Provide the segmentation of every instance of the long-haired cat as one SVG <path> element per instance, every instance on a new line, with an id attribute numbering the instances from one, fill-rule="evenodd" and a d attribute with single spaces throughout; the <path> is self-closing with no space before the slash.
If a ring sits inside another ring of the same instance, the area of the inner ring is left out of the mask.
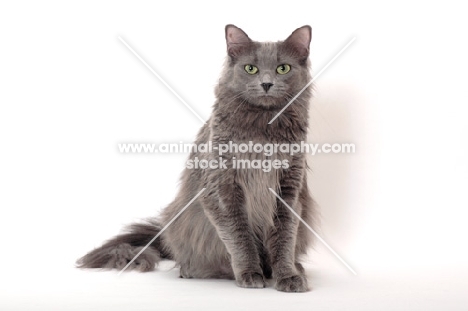
<path id="1" fill-rule="evenodd" d="M 301 153 L 293 154 L 278 152 L 270 156 L 260 153 L 231 150 L 220 156 L 227 168 L 185 169 L 181 178 L 181 188 L 174 201 L 165 208 L 159 217 L 129 226 L 126 232 L 113 238 L 77 261 L 80 268 L 110 268 L 121 269 L 173 219 L 202 189 L 207 189 L 127 268 L 150 272 L 162 258 L 173 259 L 180 268 L 180 276 L 184 278 L 234 278 L 238 286 L 250 288 L 265 288 L 265 278 L 274 278 L 276 290 L 290 292 L 302 292 L 308 289 L 306 276 L 299 259 L 307 250 L 311 237 L 307 229 L 269 188 L 273 190 L 309 224 L 314 220 L 312 201 L 307 185 L 307 167 L 305 155 Z M 297 29 L 285 40 L 277 42 L 258 42 L 251 40 L 245 32 L 233 25 L 227 25 L 225 29 L 228 54 L 223 72 L 215 91 L 217 97 L 210 120 L 201 129 L 194 144 L 198 145 L 211 141 L 214 147 L 231 142 L 235 144 L 250 142 L 257 143 L 294 144 L 306 140 L 308 125 L 308 109 L 311 91 L 308 87 L 273 122 L 269 123 L 301 90 L 311 79 L 309 71 L 309 48 L 311 37 L 311 29 L 308 25 Z M 236 160 L 279 160 L 286 165 L 266 171 L 262 169 L 242 167 L 232 168 Z M 189 159 L 219 159 L 219 152 L 204 153 L 192 150 Z"/>

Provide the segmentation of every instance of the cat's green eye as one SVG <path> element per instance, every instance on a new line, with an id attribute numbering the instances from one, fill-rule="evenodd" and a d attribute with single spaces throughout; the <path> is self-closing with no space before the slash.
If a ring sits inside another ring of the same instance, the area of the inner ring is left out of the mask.
<path id="1" fill-rule="evenodd" d="M 245 69 L 246 72 L 252 75 L 257 73 L 258 72 L 258 68 L 256 66 L 252 65 L 245 65 L 244 69 Z"/>
<path id="2" fill-rule="evenodd" d="M 278 74 L 286 74 L 291 70 L 291 66 L 287 64 L 281 64 L 283 65 L 279 65 L 276 70 Z"/>

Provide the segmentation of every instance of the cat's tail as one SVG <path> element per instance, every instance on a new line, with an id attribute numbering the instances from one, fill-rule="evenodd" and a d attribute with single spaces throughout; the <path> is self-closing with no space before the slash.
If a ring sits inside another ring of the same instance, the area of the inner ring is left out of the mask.
<path id="1" fill-rule="evenodd" d="M 155 266 L 162 258 L 166 258 L 170 259 L 170 255 L 165 247 L 161 236 L 158 236 L 152 243 L 151 240 L 160 233 L 161 225 L 154 220 L 150 220 L 143 223 L 135 223 L 127 227 L 125 232 L 107 241 L 101 246 L 91 251 L 81 258 L 77 260 L 77 268 L 92 268 L 115 269 L 121 270 L 130 262 L 134 259 L 137 254 L 151 242 L 151 243 L 125 270 L 136 270 L 145 272 L 154 270 Z"/>

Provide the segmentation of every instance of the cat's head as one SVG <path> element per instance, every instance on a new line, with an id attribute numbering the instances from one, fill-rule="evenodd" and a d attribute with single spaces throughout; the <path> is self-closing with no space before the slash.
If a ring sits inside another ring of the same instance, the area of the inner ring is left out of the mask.
<path id="1" fill-rule="evenodd" d="M 310 80 L 308 55 L 311 38 L 311 26 L 306 26 L 296 29 L 286 40 L 277 42 L 258 42 L 251 40 L 245 32 L 233 25 L 227 25 L 225 30 L 228 56 L 226 68 L 221 81 L 226 88 L 240 98 L 253 105 L 268 108 L 281 108 L 298 93 Z"/>

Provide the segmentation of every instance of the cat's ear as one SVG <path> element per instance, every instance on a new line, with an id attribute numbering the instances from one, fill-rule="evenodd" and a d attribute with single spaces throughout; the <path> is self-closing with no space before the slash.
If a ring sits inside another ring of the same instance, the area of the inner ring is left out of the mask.
<path id="1" fill-rule="evenodd" d="M 304 61 L 309 55 L 309 48 L 311 40 L 312 32 L 312 28 L 308 25 L 299 28 L 294 31 L 284 42 L 284 43 L 289 49 L 293 51 L 295 56 Z"/>
<path id="2" fill-rule="evenodd" d="M 231 24 L 230 24 L 225 27 L 225 33 L 227 48 L 228 55 L 235 58 L 241 54 L 247 49 L 251 46 L 252 41 L 245 32 L 241 29 Z"/>

